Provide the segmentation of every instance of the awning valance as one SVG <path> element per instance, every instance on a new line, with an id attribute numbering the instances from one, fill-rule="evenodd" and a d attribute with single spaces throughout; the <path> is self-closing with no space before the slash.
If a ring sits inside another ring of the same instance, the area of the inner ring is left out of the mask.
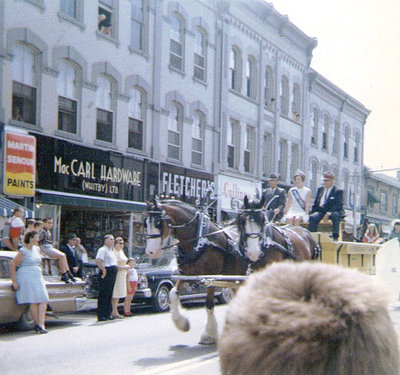
<path id="1" fill-rule="evenodd" d="M 22 207 L 24 210 L 24 214 L 25 218 L 33 218 L 34 216 L 34 212 L 21 205 L 14 202 L 9 199 L 5 198 L 4 196 L 0 196 L 0 215 L 6 217 L 10 217 L 12 213 L 13 209 L 17 208 L 18 207 Z"/>
<path id="2" fill-rule="evenodd" d="M 367 197 L 368 199 L 368 203 L 379 203 L 380 201 L 376 196 L 372 190 L 368 189 L 368 193 Z"/>

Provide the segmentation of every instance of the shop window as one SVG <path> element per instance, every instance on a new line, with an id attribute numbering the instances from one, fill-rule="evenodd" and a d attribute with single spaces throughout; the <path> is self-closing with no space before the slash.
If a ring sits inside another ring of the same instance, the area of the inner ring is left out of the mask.
<path id="1" fill-rule="evenodd" d="M 205 72 L 206 66 L 206 39 L 205 32 L 197 28 L 195 31 L 195 37 L 194 68 L 194 77 L 199 80 L 206 81 L 206 76 Z"/>
<path id="2" fill-rule="evenodd" d="M 136 88 L 131 88 L 129 94 L 130 98 L 129 105 L 129 124 L 128 143 L 128 147 L 139 150 L 143 150 L 143 139 L 144 135 L 143 130 L 143 121 L 144 117 L 143 108 L 143 95 L 141 91 Z"/>
<path id="3" fill-rule="evenodd" d="M 58 65 L 59 73 L 57 80 L 58 104 L 58 129 L 66 132 L 77 133 L 77 112 L 76 89 L 76 71 L 72 65 L 64 61 L 60 61 Z"/>
<path id="4" fill-rule="evenodd" d="M 25 46 L 17 44 L 13 49 L 14 58 L 12 64 L 12 75 L 13 79 L 12 92 L 12 118 L 17 121 L 25 122 L 31 124 L 36 124 L 36 115 L 37 95 L 35 71 L 35 57 L 31 49 Z"/>
<path id="5" fill-rule="evenodd" d="M 61 0 L 60 3 L 60 12 L 64 14 L 69 16 L 69 17 L 77 19 L 77 1 L 79 0 Z"/>
<path id="6" fill-rule="evenodd" d="M 134 48 L 141 51 L 144 51 L 144 39 L 145 29 L 144 6 L 144 0 L 131 0 L 131 40 L 130 45 Z"/>
<path id="7" fill-rule="evenodd" d="M 175 103 L 172 107 L 168 121 L 168 158 L 174 159 L 176 160 L 180 160 L 181 134 L 182 128 L 183 112 L 182 108 Z"/>
<path id="8" fill-rule="evenodd" d="M 183 65 L 184 47 L 183 43 L 184 37 L 183 31 L 184 27 L 183 22 L 179 19 L 177 15 L 171 16 L 170 41 L 170 66 L 183 72 Z"/>
<path id="9" fill-rule="evenodd" d="M 203 155 L 203 134 L 205 126 L 205 117 L 203 113 L 196 111 L 194 115 L 194 119 L 192 127 L 192 163 L 198 165 L 202 165 Z"/>
<path id="10" fill-rule="evenodd" d="M 113 5 L 113 0 L 101 0 L 99 1 L 98 12 L 98 30 L 104 34 L 110 36 L 114 37 L 113 18 L 113 12 L 114 10 Z"/>

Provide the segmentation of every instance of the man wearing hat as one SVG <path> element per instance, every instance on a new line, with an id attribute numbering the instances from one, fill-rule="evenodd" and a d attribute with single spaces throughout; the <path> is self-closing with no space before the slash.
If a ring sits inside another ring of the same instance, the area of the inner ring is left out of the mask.
<path id="1" fill-rule="evenodd" d="M 276 173 L 272 173 L 268 179 L 267 179 L 270 186 L 264 192 L 265 199 L 268 216 L 268 221 L 279 221 L 283 216 L 284 212 L 284 208 L 286 200 L 286 194 L 284 189 L 278 187 L 278 183 L 279 179 L 278 175 Z"/>
<path id="2" fill-rule="evenodd" d="M 76 242 L 76 234 L 70 232 L 67 236 L 67 244 L 60 249 L 62 252 L 66 254 L 68 265 L 74 276 L 82 277 L 79 274 L 79 260 L 78 255 L 75 248 Z"/>
<path id="3" fill-rule="evenodd" d="M 329 219 L 331 220 L 333 225 L 332 232 L 332 238 L 336 241 L 339 236 L 339 228 L 340 220 L 345 216 L 343 208 L 343 190 L 337 189 L 334 185 L 335 175 L 329 171 L 323 174 L 322 182 L 324 186 L 318 188 L 317 194 L 309 216 L 309 230 L 315 233 L 318 229 L 318 225 L 321 220 L 327 221 Z"/>

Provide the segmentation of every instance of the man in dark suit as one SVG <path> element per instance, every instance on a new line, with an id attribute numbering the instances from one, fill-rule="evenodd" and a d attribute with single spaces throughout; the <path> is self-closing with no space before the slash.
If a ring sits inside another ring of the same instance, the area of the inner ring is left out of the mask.
<path id="1" fill-rule="evenodd" d="M 78 265 L 79 260 L 76 249 L 75 250 L 76 239 L 76 235 L 73 233 L 71 233 L 67 235 L 67 244 L 61 248 L 61 251 L 65 253 L 66 255 L 69 268 L 73 273 L 74 276 L 78 276 L 79 278 L 78 272 L 79 274 L 79 263 Z"/>
<path id="2" fill-rule="evenodd" d="M 278 187 L 278 183 L 279 179 L 278 175 L 273 172 L 267 180 L 270 186 L 270 187 L 264 190 L 264 193 L 269 221 L 279 221 L 283 216 L 284 212 L 284 208 L 286 200 L 286 194 L 284 189 Z"/>
<path id="3" fill-rule="evenodd" d="M 316 232 L 318 228 L 318 225 L 321 220 L 326 221 L 330 219 L 333 225 L 332 232 L 332 238 L 336 241 L 339 235 L 339 228 L 340 220 L 345 216 L 343 208 L 343 190 L 338 189 L 334 184 L 335 175 L 327 171 L 323 176 L 323 187 L 318 188 L 317 194 L 309 217 L 309 230 L 312 232 Z"/>

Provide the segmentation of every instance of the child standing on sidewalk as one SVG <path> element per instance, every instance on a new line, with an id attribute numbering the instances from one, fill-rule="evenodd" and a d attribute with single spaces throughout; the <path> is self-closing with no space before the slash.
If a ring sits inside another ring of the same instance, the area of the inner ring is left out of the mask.
<path id="1" fill-rule="evenodd" d="M 124 306 L 124 314 L 127 318 L 128 317 L 133 315 L 131 311 L 131 305 L 134 295 L 136 291 L 138 279 L 138 275 L 136 269 L 134 268 L 136 264 L 136 262 L 134 258 L 129 258 L 126 264 L 130 266 L 130 268 L 127 273 L 127 296 L 125 297 Z"/>

